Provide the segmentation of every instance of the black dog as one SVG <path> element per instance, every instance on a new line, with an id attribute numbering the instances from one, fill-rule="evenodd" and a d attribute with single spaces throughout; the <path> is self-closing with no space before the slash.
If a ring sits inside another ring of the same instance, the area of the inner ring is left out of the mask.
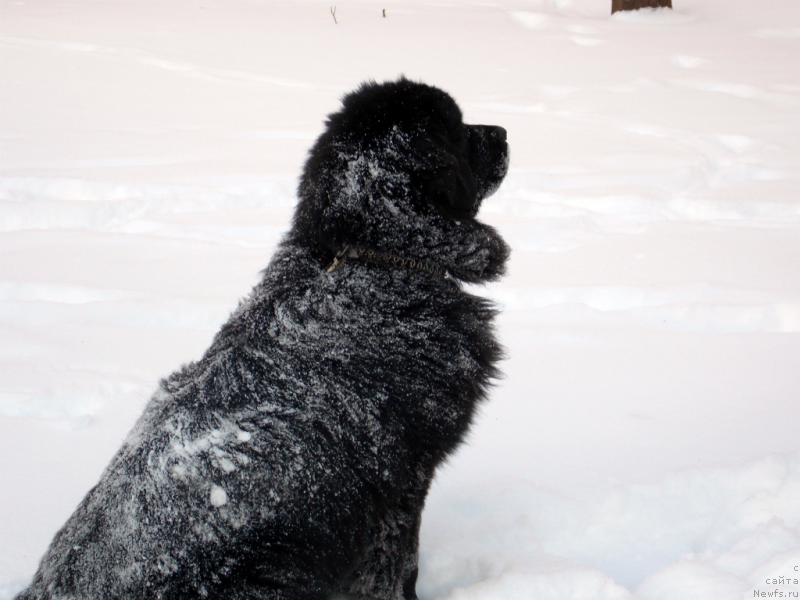
<path id="1" fill-rule="evenodd" d="M 457 104 L 440 89 L 402 79 L 384 84 L 366 83 L 343 99 L 343 109 L 329 117 L 326 130 L 313 146 L 299 188 L 299 202 L 291 229 L 255 289 L 221 329 L 205 356 L 164 380 L 107 470 L 52 542 L 31 585 L 17 599 L 230 599 L 416 599 L 417 543 L 422 507 L 436 468 L 464 437 L 478 402 L 484 398 L 501 352 L 492 332 L 493 307 L 488 302 L 463 291 L 460 282 L 490 281 L 502 275 L 509 250 L 495 230 L 474 220 L 481 201 L 498 187 L 509 165 L 505 131 L 500 127 L 464 125 Z"/>

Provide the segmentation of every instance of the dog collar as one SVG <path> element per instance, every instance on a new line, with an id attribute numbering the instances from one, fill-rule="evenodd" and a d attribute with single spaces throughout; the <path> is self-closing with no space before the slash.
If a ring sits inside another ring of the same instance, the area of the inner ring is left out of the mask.
<path id="1" fill-rule="evenodd" d="M 447 270 L 431 261 L 400 257 L 392 254 L 350 245 L 346 245 L 337 252 L 332 263 L 326 268 L 326 273 L 332 273 L 343 265 L 346 259 L 350 258 L 390 267 L 399 267 L 414 271 L 423 271 L 444 278 L 449 278 L 450 276 Z"/>

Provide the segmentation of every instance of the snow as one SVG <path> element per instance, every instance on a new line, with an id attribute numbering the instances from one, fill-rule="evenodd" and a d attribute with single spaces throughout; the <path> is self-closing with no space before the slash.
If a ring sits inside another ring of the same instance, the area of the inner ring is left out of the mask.
<path id="1" fill-rule="evenodd" d="M 216 485 L 214 485 L 211 490 L 209 497 L 209 500 L 212 505 L 213 506 L 218 508 L 225 505 L 227 502 L 227 494 L 224 489 Z"/>
<path id="2" fill-rule="evenodd" d="M 502 303 L 498 334 L 508 351 L 504 372 L 465 447 L 440 473 L 428 501 L 421 534 L 420 596 L 423 600 L 513 598 L 677 600 L 750 598 L 779 590 L 791 597 L 800 557 L 800 152 L 800 4 L 792 0 L 674 0 L 675 8 L 614 14 L 606 0 L 498 0 L 493 3 L 354 2 L 338 6 L 335 25 L 328 6 L 314 1 L 229 0 L 57 0 L 0 3 L 0 252 L 0 599 L 9 599 L 28 582 L 52 537 L 99 476 L 162 377 L 203 352 L 216 329 L 250 290 L 291 218 L 296 182 L 308 147 L 342 94 L 366 78 L 391 79 L 402 73 L 441 87 L 458 99 L 468 121 L 506 127 L 512 152 L 510 176 L 480 215 L 501 231 L 513 248 L 509 277 L 478 291 Z M 215 486 L 208 502 L 222 507 L 227 492 Z M 232 430 L 220 433 L 247 443 L 249 433 Z M 220 455 L 220 470 L 236 466 Z"/>

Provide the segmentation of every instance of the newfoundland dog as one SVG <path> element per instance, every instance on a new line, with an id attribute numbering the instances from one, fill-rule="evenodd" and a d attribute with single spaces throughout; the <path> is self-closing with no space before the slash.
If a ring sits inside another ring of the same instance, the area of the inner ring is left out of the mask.
<path id="1" fill-rule="evenodd" d="M 299 203 L 290 229 L 254 290 L 233 313 L 203 357 L 165 378 L 102 477 L 55 537 L 30 587 L 16 599 L 124 600 L 157 599 L 415 599 L 420 515 L 436 468 L 459 445 L 494 376 L 501 351 L 493 333 L 494 308 L 488 301 L 464 292 L 461 283 L 493 281 L 503 274 L 509 249 L 495 230 L 475 219 L 482 200 L 497 190 L 508 169 L 507 133 L 500 126 L 466 125 L 454 100 L 440 89 L 403 78 L 383 84 L 369 82 L 344 97 L 342 109 L 329 116 L 326 129 L 311 149 L 299 187 Z"/>

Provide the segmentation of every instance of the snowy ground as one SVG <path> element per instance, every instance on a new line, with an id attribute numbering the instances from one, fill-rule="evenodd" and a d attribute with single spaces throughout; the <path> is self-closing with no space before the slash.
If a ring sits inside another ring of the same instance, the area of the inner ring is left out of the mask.
<path id="1" fill-rule="evenodd" d="M 295 184 L 306 150 L 342 94 L 365 78 L 390 79 L 401 73 L 438 85 L 458 99 L 469 122 L 499 124 L 508 129 L 513 168 L 501 191 L 484 206 L 483 218 L 499 227 L 514 248 L 509 278 L 483 291 L 503 304 L 499 333 L 508 349 L 505 374 L 463 451 L 441 472 L 424 513 L 420 593 L 423 600 L 533 599 L 540 600 L 739 600 L 760 591 L 798 598 L 799 585 L 772 585 L 798 577 L 800 547 L 800 2 L 791 0 L 674 0 L 675 9 L 610 15 L 610 0 L 509 0 L 437 3 L 340 2 L 335 25 L 327 2 L 254 0 L 2 0 L 0 15 L 0 600 L 9 599 L 30 577 L 53 534 L 100 474 L 161 376 L 200 356 L 220 323 L 256 280 L 292 214 Z"/>

